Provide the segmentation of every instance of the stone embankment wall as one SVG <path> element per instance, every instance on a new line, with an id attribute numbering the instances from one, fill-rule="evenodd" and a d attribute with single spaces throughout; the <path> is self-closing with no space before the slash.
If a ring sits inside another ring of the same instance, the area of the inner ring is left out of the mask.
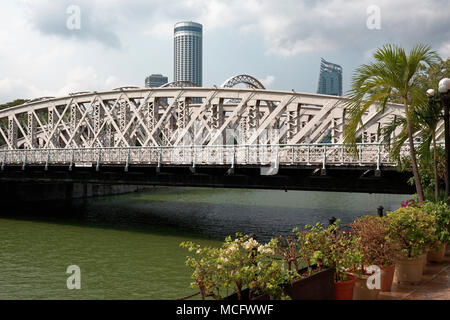
<path id="1" fill-rule="evenodd" d="M 101 196 L 115 195 L 136 192 L 149 187 L 134 185 L 104 185 L 96 184 L 74 183 L 30 183 L 0 182 L 0 203 L 4 204 L 17 205 L 24 202 L 27 203 L 45 201 L 66 201 L 74 199 L 87 198 Z"/>

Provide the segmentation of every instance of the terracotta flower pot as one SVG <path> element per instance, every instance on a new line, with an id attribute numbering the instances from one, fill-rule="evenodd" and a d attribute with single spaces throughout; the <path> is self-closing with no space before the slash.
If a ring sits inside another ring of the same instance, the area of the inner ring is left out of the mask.
<path id="1" fill-rule="evenodd" d="M 380 291 L 383 292 L 390 292 L 393 281 L 395 269 L 395 264 L 387 266 L 380 266 L 381 270 L 381 287 Z"/>
<path id="2" fill-rule="evenodd" d="M 440 248 L 437 250 L 431 250 L 429 251 L 427 256 L 427 260 L 431 262 L 442 262 L 445 256 L 446 248 L 446 243 L 441 243 Z"/>
<path id="3" fill-rule="evenodd" d="M 369 289 L 367 285 L 367 281 L 370 276 L 368 275 L 363 275 L 359 277 L 357 277 L 353 291 L 353 300 L 377 300 L 380 290 L 381 289 Z"/>
<path id="4" fill-rule="evenodd" d="M 353 292 L 355 284 L 357 278 L 351 274 L 347 274 L 347 279 L 348 280 L 335 282 L 334 292 L 335 294 L 335 300 L 352 300 L 353 298 Z"/>
<path id="5" fill-rule="evenodd" d="M 419 256 L 420 257 L 414 258 L 405 258 L 398 260 L 395 266 L 395 274 L 398 282 L 420 282 L 422 278 L 423 270 L 423 258 Z"/>

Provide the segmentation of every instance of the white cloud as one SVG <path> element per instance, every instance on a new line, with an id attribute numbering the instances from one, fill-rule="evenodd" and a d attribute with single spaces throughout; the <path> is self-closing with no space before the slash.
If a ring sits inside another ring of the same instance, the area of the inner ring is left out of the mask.
<path id="1" fill-rule="evenodd" d="M 50 96 L 52 94 L 48 91 L 39 89 L 35 85 L 31 83 L 27 83 L 24 79 L 20 78 L 13 79 L 11 78 L 0 79 L 0 98 L 2 103 L 20 98 L 33 98 L 46 96 Z"/>
<path id="2" fill-rule="evenodd" d="M 270 86 L 272 86 L 275 80 L 275 77 L 273 75 L 269 75 L 264 78 L 265 79 L 260 79 L 260 81 L 264 86 L 266 88 L 270 88 Z"/>
<path id="3" fill-rule="evenodd" d="M 389 41 L 413 44 L 423 39 L 437 45 L 450 36 L 450 2 L 437 0 L 432 1 L 406 0 L 399 2 L 388 0 L 323 0 L 319 1 L 275 0 L 207 0 L 167 1 L 159 0 L 145 1 L 131 0 L 127 1 L 83 0 L 62 0 L 57 3 L 43 0 L 23 1 L 29 12 L 29 20 L 43 33 L 73 38 L 98 41 L 108 46 L 119 48 L 123 37 L 132 30 L 162 38 L 171 36 L 174 22 L 181 20 L 193 20 L 203 24 L 205 33 L 229 29 L 260 36 L 264 39 L 267 53 L 287 57 L 292 57 L 304 52 L 318 52 L 349 48 L 367 50 L 368 43 Z M 82 30 L 77 34 L 65 28 L 65 8 L 73 2 L 80 6 L 82 14 Z M 367 7 L 375 5 L 380 8 L 381 30 L 368 30 L 366 23 L 368 18 Z"/>
<path id="4" fill-rule="evenodd" d="M 446 59 L 450 58 L 450 42 L 446 42 L 448 43 L 443 43 L 441 47 L 439 48 L 438 53 L 441 57 L 441 58 L 445 60 Z"/>
<path id="5" fill-rule="evenodd" d="M 66 95 L 73 92 L 88 91 L 93 91 L 110 90 L 122 86 L 127 85 L 124 83 L 115 76 L 111 75 L 106 77 L 98 74 L 93 67 L 89 66 L 87 67 L 78 67 L 70 71 L 66 76 L 65 85 L 57 90 L 56 93 L 57 96 Z"/>
<path id="6" fill-rule="evenodd" d="M 172 35 L 173 34 L 173 30 L 174 24 L 166 21 L 164 22 L 160 22 L 153 24 L 151 24 L 148 28 L 144 29 L 142 33 L 145 35 L 150 35 L 153 37 L 161 39 L 166 39 Z"/>
<path id="7" fill-rule="evenodd" d="M 121 48 L 121 42 L 116 31 L 117 22 L 115 12 L 115 7 L 103 1 L 75 0 L 60 0 L 56 1 L 40 0 L 22 0 L 21 3 L 25 6 L 27 19 L 37 30 L 46 35 L 51 35 L 78 40 L 96 41 L 108 47 L 117 48 Z M 73 16 L 73 12 L 68 11 L 69 7 L 74 7 L 78 8 L 80 28 L 73 29 L 68 27 L 68 22 Z"/>
<path id="8" fill-rule="evenodd" d="M 248 72 L 258 74 L 272 74 L 265 79 L 267 86 L 278 86 L 293 87 L 287 81 L 296 81 L 297 75 L 285 76 L 292 71 L 279 68 L 288 64 L 300 68 L 304 67 L 305 60 L 327 56 L 337 57 L 339 63 L 351 68 L 367 59 L 373 49 L 387 43 L 396 43 L 408 48 L 420 42 L 428 43 L 444 57 L 450 57 L 450 2 L 442 0 L 406 0 L 402 1 L 382 0 L 282 0 L 144 0 L 18 0 L 0 2 L 0 102 L 14 98 L 64 94 L 75 91 L 110 89 L 121 85 L 142 84 L 147 73 L 172 73 L 172 40 L 173 26 L 177 21 L 190 20 L 204 24 L 205 45 L 231 52 L 230 56 L 240 61 L 218 61 L 204 49 L 205 64 L 214 65 L 223 63 L 239 73 L 241 69 L 247 71 L 244 61 L 251 61 L 253 66 Z M 81 32 L 77 33 L 66 28 L 67 6 L 72 4 L 81 6 Z M 367 15 L 366 8 L 373 4 L 381 8 L 381 30 L 369 30 L 366 25 Z M 205 81 L 221 82 L 217 72 L 211 67 L 204 72 Z M 274 61 L 274 67 L 269 71 L 256 69 L 269 61 Z M 310 74 L 301 74 L 298 79 L 309 77 L 304 82 L 310 82 Z M 249 42 L 254 48 L 241 48 Z M 227 59 L 227 55 L 221 55 L 219 59 Z M 360 57 L 356 63 L 354 57 Z"/>
<path id="9" fill-rule="evenodd" d="M 121 81 L 115 76 L 111 75 L 106 77 L 98 74 L 93 67 L 77 67 L 69 72 L 66 76 L 63 84 L 59 87 L 52 89 L 48 89 L 23 78 L 8 78 L 0 79 L 0 101 L 8 101 L 20 98 L 34 98 L 46 96 L 64 96 L 73 92 L 110 90 L 118 87 L 128 85 Z"/>

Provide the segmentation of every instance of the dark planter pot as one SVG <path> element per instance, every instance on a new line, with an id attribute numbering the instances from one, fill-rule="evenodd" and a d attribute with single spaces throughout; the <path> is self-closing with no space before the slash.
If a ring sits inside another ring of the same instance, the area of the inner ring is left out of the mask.
<path id="1" fill-rule="evenodd" d="M 284 290 L 287 295 L 291 297 L 292 300 L 334 300 L 334 268 L 328 268 L 322 270 L 307 277 L 296 281 L 291 284 L 293 285 L 286 285 Z M 307 272 L 308 268 L 303 268 L 305 269 L 300 270 L 300 274 Z"/>
<path id="2" fill-rule="evenodd" d="M 293 300 L 334 300 L 334 268 L 327 268 L 315 273 L 310 276 L 306 277 L 284 286 L 284 293 L 289 296 Z M 249 299 L 249 290 L 248 288 L 241 291 L 242 301 L 257 300 L 271 300 L 270 296 L 265 294 L 253 297 L 252 299 Z M 225 300 L 238 300 L 238 295 L 235 293 L 223 299 Z M 299 271 L 302 274 L 307 272 L 309 268 L 304 268 Z M 312 270 L 316 270 L 315 266 Z"/>
<path id="3" fill-rule="evenodd" d="M 256 300 L 254 301 L 263 300 L 270 300 L 270 296 L 265 294 L 252 297 L 252 299 L 249 299 L 249 295 L 250 291 L 248 288 L 241 291 L 241 296 L 242 300 L 240 301 L 245 301 Z M 238 301 L 238 294 L 236 293 L 224 298 L 224 300 Z"/>

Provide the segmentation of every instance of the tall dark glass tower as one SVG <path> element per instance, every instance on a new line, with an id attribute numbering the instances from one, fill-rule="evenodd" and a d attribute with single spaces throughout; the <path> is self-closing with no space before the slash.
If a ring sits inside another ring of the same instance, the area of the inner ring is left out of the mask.
<path id="1" fill-rule="evenodd" d="M 174 31 L 174 81 L 189 81 L 195 83 L 200 86 L 202 86 L 202 25 L 194 22 L 179 22 L 175 24 Z"/>
<path id="2" fill-rule="evenodd" d="M 321 61 L 319 81 L 317 93 L 331 95 L 342 96 L 342 66 L 329 62 L 322 58 L 321 57 Z"/>

